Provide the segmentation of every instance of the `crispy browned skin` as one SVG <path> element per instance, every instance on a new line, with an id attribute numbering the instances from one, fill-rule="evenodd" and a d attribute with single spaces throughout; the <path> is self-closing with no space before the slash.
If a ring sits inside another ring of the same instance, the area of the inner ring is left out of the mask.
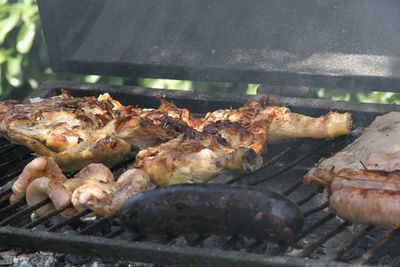
<path id="1" fill-rule="evenodd" d="M 179 109 L 173 104 L 163 100 L 159 109 L 145 109 L 126 107 L 106 94 L 101 95 L 97 98 L 93 97 L 71 97 L 64 89 L 61 95 L 44 99 L 34 103 L 26 104 L 20 104 L 13 102 L 0 103 L 0 134 L 13 142 L 26 146 L 35 152 L 39 156 L 52 157 L 63 171 L 76 171 L 93 162 L 100 162 L 111 167 L 121 162 L 134 147 L 143 148 L 161 143 L 167 140 L 174 138 L 188 127 L 185 121 L 190 121 L 190 116 L 188 111 L 184 109 Z"/>
<path id="2" fill-rule="evenodd" d="M 188 124 L 193 126 L 182 135 L 158 146 L 151 147 L 141 150 L 136 157 L 135 166 L 139 167 L 148 172 L 153 182 L 161 186 L 189 182 L 206 182 L 223 172 L 229 170 L 252 171 L 260 167 L 262 162 L 260 154 L 266 151 L 266 144 L 271 141 L 275 142 L 290 138 L 306 137 L 327 138 L 349 133 L 351 126 L 350 114 L 329 113 L 328 115 L 317 118 L 291 113 L 289 109 L 273 105 L 268 98 L 262 98 L 258 100 L 251 100 L 239 109 L 218 110 L 207 114 L 204 118 L 196 119 L 190 118 Z"/>
<path id="3" fill-rule="evenodd" d="M 267 142 L 274 142 L 290 138 L 303 137 L 326 138 L 348 133 L 351 122 L 350 115 L 333 113 L 317 118 L 291 113 L 289 109 L 273 105 L 267 97 L 250 101 L 237 110 L 219 110 L 208 114 L 203 118 L 196 119 L 191 117 L 188 110 L 178 108 L 172 103 L 162 100 L 159 109 L 142 109 L 122 106 L 119 102 L 114 100 L 107 94 L 97 97 L 72 98 L 64 90 L 61 95 L 30 104 L 5 103 L 0 108 L 0 132 L 11 140 L 29 147 L 39 155 L 52 157 L 63 170 L 79 170 L 90 163 L 99 162 L 111 167 L 121 162 L 134 146 L 142 149 L 137 158 L 136 166 L 143 167 L 155 177 L 168 170 L 168 177 L 174 177 L 171 182 L 160 182 L 159 178 L 151 178 L 161 184 L 170 184 L 179 181 L 207 181 L 224 170 L 232 169 L 243 170 L 253 170 L 255 166 L 260 166 L 260 156 L 255 157 L 250 163 L 249 158 L 253 153 L 259 154 L 265 151 Z M 204 156 L 208 161 L 207 165 L 202 160 L 202 167 L 207 168 L 207 173 L 197 171 L 183 179 L 187 169 L 199 169 L 190 159 L 190 167 L 184 167 L 188 162 L 185 157 L 198 159 Z M 171 165 L 161 167 L 170 155 L 183 158 L 177 160 L 172 170 Z M 156 167 L 151 166 L 152 162 L 157 162 Z M 196 178 L 204 174 L 204 178 Z M 185 147 L 185 152 L 179 146 Z M 157 158 L 153 154 L 157 151 Z"/>
<path id="4" fill-rule="evenodd" d="M 125 109 L 129 110 L 129 115 L 117 121 L 115 128 L 118 137 L 141 149 L 148 147 L 157 145 L 174 138 L 188 130 L 191 123 L 197 120 L 191 117 L 187 109 L 178 108 L 171 102 L 169 102 L 164 99 L 158 98 L 161 103 L 160 107 L 157 109 L 152 109 L 132 108 L 128 107 Z"/>
<path id="5" fill-rule="evenodd" d="M 208 181 L 220 174 L 228 170 L 253 171 L 259 168 L 262 163 L 262 157 L 251 148 L 243 147 L 233 147 L 222 138 L 217 135 L 206 134 L 193 131 L 191 135 L 186 134 L 155 147 L 150 147 L 139 152 L 136 157 L 135 166 L 143 170 L 149 174 L 152 182 L 160 186 L 191 182 L 203 183 Z"/>
<path id="6" fill-rule="evenodd" d="M 370 224 L 387 228 L 400 228 L 400 147 L 397 142 L 400 138 L 400 113 L 393 112 L 378 117 L 367 127 L 359 138 L 332 157 L 322 160 L 304 176 L 304 184 L 315 182 L 327 187 L 331 187 L 333 192 L 330 198 L 330 209 L 337 215 L 349 221 L 356 223 Z"/>
<path id="7" fill-rule="evenodd" d="M 195 128 L 201 131 L 209 124 L 220 121 L 228 121 L 234 123 L 240 123 L 253 134 L 257 135 L 257 138 L 266 137 L 269 143 L 276 143 L 287 139 L 308 137 L 313 138 L 332 138 L 337 136 L 349 134 L 352 126 L 352 122 L 350 113 L 344 113 L 330 112 L 326 115 L 315 118 L 300 114 L 293 113 L 286 107 L 277 106 L 275 102 L 266 97 L 263 97 L 257 100 L 249 100 L 242 108 L 236 109 L 218 110 L 207 114 L 204 119 L 197 123 Z M 265 149 L 255 145 L 255 151 L 261 151 Z"/>

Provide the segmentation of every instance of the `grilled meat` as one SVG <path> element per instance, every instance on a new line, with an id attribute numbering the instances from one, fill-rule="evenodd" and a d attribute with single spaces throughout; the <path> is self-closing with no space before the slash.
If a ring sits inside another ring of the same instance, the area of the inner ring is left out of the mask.
<path id="1" fill-rule="evenodd" d="M 120 215 L 122 225 L 136 233 L 145 234 L 173 234 L 194 233 L 206 236 L 211 234 L 243 236 L 263 240 L 272 240 L 289 245 L 293 241 L 297 239 L 303 225 L 304 219 L 301 209 L 286 197 L 278 193 L 259 188 L 233 186 L 221 184 L 182 184 L 156 189 L 138 194 L 129 199 L 121 208 Z"/>
<path id="2" fill-rule="evenodd" d="M 177 108 L 174 104 L 161 99 L 161 106 L 157 109 L 143 109 L 123 106 L 107 94 L 96 97 L 73 98 L 63 91 L 61 95 L 30 104 L 5 103 L 0 108 L 0 132 L 12 141 L 28 146 L 38 154 L 53 158 L 62 170 L 79 170 L 93 162 L 99 162 L 111 167 L 121 162 L 134 146 L 142 150 L 137 157 L 135 165 L 148 171 L 154 182 L 163 185 L 192 181 L 207 181 L 227 169 L 252 171 L 261 165 L 261 157 L 257 155 L 265 151 L 267 142 L 276 141 L 288 138 L 305 137 L 327 138 L 348 133 L 350 128 L 351 121 L 349 113 L 341 114 L 333 113 L 317 118 L 291 113 L 289 109 L 272 105 L 271 101 L 265 97 L 258 100 L 252 100 L 237 110 L 219 110 L 208 114 L 203 118 L 193 118 L 186 109 Z M 199 165 L 206 170 L 200 172 Z M 160 177 L 167 174 L 164 178 Z"/>
<path id="3" fill-rule="evenodd" d="M 341 113 L 331 112 L 318 118 L 309 117 L 301 114 L 293 113 L 288 108 L 275 105 L 276 103 L 265 97 L 255 100 L 250 100 L 242 107 L 238 109 L 234 109 L 218 110 L 207 114 L 204 119 L 199 122 L 194 126 L 197 130 L 201 131 L 211 123 L 219 121 L 228 121 L 234 123 L 240 123 L 253 134 L 266 137 L 269 143 L 275 143 L 283 141 L 287 139 L 308 137 L 313 138 L 332 138 L 337 136 L 349 134 L 351 130 L 351 126 L 352 122 L 350 113 Z M 259 152 L 263 150 L 262 148 L 255 146 L 255 150 Z"/>
<path id="4" fill-rule="evenodd" d="M 130 197 L 138 193 L 145 191 L 150 181 L 149 175 L 142 170 L 136 169 L 129 169 L 120 176 L 116 182 L 104 184 L 105 183 L 86 183 L 75 190 L 72 195 L 72 201 L 73 205 L 78 212 L 89 209 L 100 215 L 107 215 L 112 214 L 119 210 L 123 203 Z"/>
<path id="5" fill-rule="evenodd" d="M 311 182 L 316 182 L 325 186 L 330 186 L 337 173 L 344 169 L 360 170 L 367 171 L 369 170 L 391 172 L 400 169 L 400 145 L 394 140 L 400 140 L 400 113 L 396 112 L 392 112 L 382 116 L 378 116 L 363 132 L 354 142 L 347 146 L 341 151 L 329 158 L 321 160 L 316 167 L 312 168 L 305 176 L 304 182 L 307 184 Z"/>
<path id="6" fill-rule="evenodd" d="M 400 227 L 400 191 L 396 191 L 376 189 L 348 188 L 344 188 L 333 192 L 330 198 L 330 204 L 329 206 L 330 210 L 338 216 L 350 222 L 362 224 L 369 224 L 383 227 L 389 229 L 396 229 Z"/>
<path id="7" fill-rule="evenodd" d="M 112 173 L 104 164 L 94 163 L 90 164 L 84 168 L 71 179 L 67 179 L 62 173 L 53 159 L 49 157 L 41 157 L 35 159 L 27 165 L 13 186 L 13 194 L 10 198 L 10 203 L 15 203 L 26 196 L 27 205 L 32 206 L 48 198 L 52 201 L 46 205 L 35 211 L 35 215 L 41 216 L 52 210 L 60 208 L 72 202 L 74 208 L 67 209 L 61 214 L 66 217 L 74 215 L 77 211 L 81 211 L 87 209 L 93 210 L 95 214 L 101 215 L 105 215 L 113 213 L 118 210 L 125 200 L 131 196 L 146 189 L 149 182 L 149 176 L 141 170 L 133 169 L 125 171 L 116 182 Z"/>
<path id="8" fill-rule="evenodd" d="M 174 138 L 187 127 L 185 120 L 189 121 L 189 115 L 187 110 L 179 109 L 171 103 L 163 101 L 159 109 L 142 109 L 122 106 L 118 101 L 114 100 L 107 94 L 100 95 L 98 98 L 92 97 L 73 98 L 64 89 L 61 95 L 44 99 L 28 104 L 18 104 L 14 102 L 8 102 L 0 104 L 0 134 L 13 142 L 24 145 L 36 152 L 38 156 L 52 157 L 63 171 L 76 171 L 93 162 L 100 162 L 111 167 L 121 162 L 134 147 L 143 148 L 153 145 L 157 145 L 166 140 Z"/>
<path id="9" fill-rule="evenodd" d="M 26 200 L 28 207 L 32 206 L 44 200 L 49 198 L 52 202 L 38 209 L 34 212 L 36 215 L 41 216 L 55 209 L 58 209 L 71 203 L 71 191 L 67 188 L 61 183 L 52 178 L 44 177 L 39 177 L 33 181 L 28 187 L 26 193 Z M 61 213 L 62 216 L 67 217 L 74 215 L 76 213 L 75 209 L 71 208 Z"/>
<path id="10" fill-rule="evenodd" d="M 13 193 L 10 197 L 10 203 L 13 204 L 19 201 L 25 197 L 26 191 L 28 186 L 36 179 L 41 177 L 45 177 L 50 178 L 58 182 L 62 182 L 66 179 L 60 168 L 58 166 L 51 158 L 41 157 L 33 160 L 27 164 L 19 176 L 17 180 L 13 183 L 12 190 Z"/>
<path id="11" fill-rule="evenodd" d="M 332 189 L 333 193 L 330 197 L 330 209 L 337 215 L 352 222 L 370 224 L 387 228 L 400 228 L 400 146 L 398 142 L 400 138 L 400 113 L 392 112 L 376 118 L 353 143 L 331 157 L 320 161 L 317 166 L 311 169 L 304 177 L 304 184 L 315 182 Z"/>
<path id="12" fill-rule="evenodd" d="M 160 186 L 182 183 L 193 182 L 203 183 L 208 181 L 220 174 L 228 170 L 253 171 L 259 168 L 262 163 L 262 157 L 251 148 L 241 147 L 235 148 L 231 146 L 223 139 L 216 135 L 206 134 L 192 131 L 191 135 L 186 134 L 155 147 L 150 147 L 139 152 L 136 157 L 135 166 L 143 170 L 149 174 L 152 182 Z"/>
<path id="13" fill-rule="evenodd" d="M 194 127 L 184 134 L 158 146 L 150 147 L 140 151 L 136 156 L 135 166 L 148 172 L 153 182 L 161 186 L 189 182 L 206 182 L 223 172 L 229 170 L 252 171 L 260 167 L 262 163 L 260 154 L 266 150 L 266 146 L 270 139 L 275 142 L 290 138 L 304 137 L 327 138 L 349 133 L 351 126 L 350 113 L 340 114 L 332 112 L 319 118 L 313 118 L 299 114 L 291 113 L 289 109 L 271 105 L 269 98 L 262 98 L 250 101 L 240 108 L 235 110 L 220 110 L 207 114 L 204 118 L 192 119 L 187 123 Z"/>
<path id="14" fill-rule="evenodd" d="M 134 108 L 126 107 L 129 112 L 129 116 L 118 120 L 115 126 L 116 135 L 120 138 L 126 141 L 135 147 L 142 149 L 160 144 L 171 139 L 175 138 L 188 129 L 192 121 L 196 120 L 191 117 L 188 110 L 186 109 L 177 108 L 173 103 L 169 102 L 164 99 L 158 98 L 160 100 L 161 104 L 158 109 L 148 109 Z"/>

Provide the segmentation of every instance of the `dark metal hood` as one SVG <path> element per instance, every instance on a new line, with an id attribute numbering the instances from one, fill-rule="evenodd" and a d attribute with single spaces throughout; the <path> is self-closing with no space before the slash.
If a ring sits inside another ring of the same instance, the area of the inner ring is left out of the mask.
<path id="1" fill-rule="evenodd" d="M 400 78 L 400 52 L 399 48 L 400 34 L 400 2 L 387 0 L 378 2 L 359 0 L 350 1 L 336 0 L 321 1 L 317 0 L 303 1 L 287 0 L 271 1 L 249 0 L 169 0 L 39 0 L 40 16 L 53 70 L 57 72 L 179 79 L 260 83 L 283 85 L 303 85 L 334 88 L 341 87 L 346 89 L 361 88 L 375 90 L 397 90 Z"/>

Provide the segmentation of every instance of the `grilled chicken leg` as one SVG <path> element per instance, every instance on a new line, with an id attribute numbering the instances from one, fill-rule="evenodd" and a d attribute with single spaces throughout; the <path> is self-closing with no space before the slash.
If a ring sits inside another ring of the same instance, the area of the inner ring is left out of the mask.
<path id="1" fill-rule="evenodd" d="M 309 137 L 312 138 L 331 138 L 342 135 L 350 134 L 352 121 L 350 113 L 344 113 L 330 112 L 323 116 L 316 118 L 296 113 L 292 113 L 288 108 L 275 105 L 275 103 L 265 96 L 257 100 L 250 100 L 244 106 L 237 109 L 218 110 L 207 114 L 203 120 L 197 122 L 195 126 L 197 130 L 202 131 L 205 127 L 211 123 L 219 121 L 228 121 L 234 123 L 240 123 L 247 129 L 254 133 L 266 135 L 269 143 L 276 143 L 288 139 Z"/>
<path id="2" fill-rule="evenodd" d="M 92 210 L 99 215 L 107 215 L 112 214 L 119 210 L 119 209 L 126 200 L 137 193 L 145 191 L 150 181 L 148 174 L 141 170 L 137 169 L 129 169 L 120 176 L 116 182 L 106 184 L 102 183 L 86 183 L 76 189 L 72 195 L 72 202 L 75 208 L 79 212 L 88 209 Z"/>
<path id="3" fill-rule="evenodd" d="M 189 182 L 206 182 L 225 171 L 230 170 L 252 171 L 260 167 L 262 162 L 260 154 L 266 150 L 267 143 L 281 141 L 288 138 L 308 137 L 319 138 L 330 138 L 335 136 L 350 133 L 351 119 L 350 114 L 330 113 L 319 118 L 313 118 L 299 114 L 291 113 L 289 109 L 283 107 L 271 106 L 268 97 L 250 101 L 237 110 L 219 110 L 208 114 L 202 119 L 192 119 L 189 123 L 194 129 L 178 137 L 160 145 L 141 150 L 136 157 L 135 166 L 148 172 L 153 182 L 161 186 Z"/>
<path id="4" fill-rule="evenodd" d="M 136 157 L 135 166 L 143 170 L 149 174 L 152 182 L 160 186 L 164 186 L 174 184 L 192 182 L 203 183 L 208 181 L 220 174 L 228 170 L 253 171 L 259 168 L 262 163 L 262 157 L 251 148 L 241 147 L 235 148 L 231 146 L 223 139 L 217 136 L 201 133 L 195 133 L 196 136 L 190 135 L 191 136 L 184 135 L 155 147 L 150 147 L 139 152 Z"/>

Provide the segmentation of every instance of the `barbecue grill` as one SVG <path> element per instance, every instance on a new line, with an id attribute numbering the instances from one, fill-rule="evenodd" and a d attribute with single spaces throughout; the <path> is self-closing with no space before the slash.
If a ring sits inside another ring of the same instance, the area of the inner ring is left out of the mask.
<path id="1" fill-rule="evenodd" d="M 305 224 L 299 239 L 289 246 L 237 236 L 192 235 L 178 236 L 146 236 L 126 231 L 121 227 L 116 214 L 91 220 L 84 218 L 90 211 L 84 211 L 68 219 L 55 216 L 64 209 L 56 210 L 42 217 L 31 219 L 31 212 L 48 203 L 48 199 L 32 207 L 22 209 L 23 201 L 9 206 L 10 184 L 33 157 L 28 149 L 0 139 L 0 244 L 2 249 L 21 248 L 39 251 L 53 251 L 168 265 L 199 266 L 209 265 L 222 266 L 309 265 L 344 266 L 348 264 L 400 265 L 400 233 L 366 225 L 354 225 L 335 216 L 328 209 L 328 190 L 318 185 L 302 185 L 302 177 L 320 158 L 329 156 L 351 142 L 376 116 L 392 111 L 400 111 L 400 106 L 347 102 L 308 98 L 306 87 L 344 88 L 355 91 L 387 90 L 396 91 L 400 78 L 400 53 L 397 40 L 400 35 L 399 3 L 395 1 L 324 1 L 269 1 L 175 0 L 171 1 L 151 0 L 102 0 L 90 1 L 40 0 L 39 4 L 41 20 L 53 69 L 58 72 L 204 80 L 213 81 L 264 83 L 263 92 L 288 94 L 271 96 L 293 111 L 316 117 L 329 111 L 352 112 L 355 127 L 352 135 L 326 140 L 303 139 L 269 146 L 261 169 L 249 174 L 225 173 L 211 182 L 264 187 L 282 193 L 297 203 L 305 213 Z M 159 105 L 155 96 L 161 95 L 192 112 L 200 115 L 221 108 L 237 108 L 250 99 L 258 96 L 151 89 L 134 86 L 121 86 L 60 81 L 48 81 L 43 84 L 26 99 L 58 95 L 61 88 L 66 89 L 74 96 L 91 96 L 106 92 L 126 105 L 154 108 Z M 133 162 L 132 158 L 112 170 L 118 174 Z"/>

